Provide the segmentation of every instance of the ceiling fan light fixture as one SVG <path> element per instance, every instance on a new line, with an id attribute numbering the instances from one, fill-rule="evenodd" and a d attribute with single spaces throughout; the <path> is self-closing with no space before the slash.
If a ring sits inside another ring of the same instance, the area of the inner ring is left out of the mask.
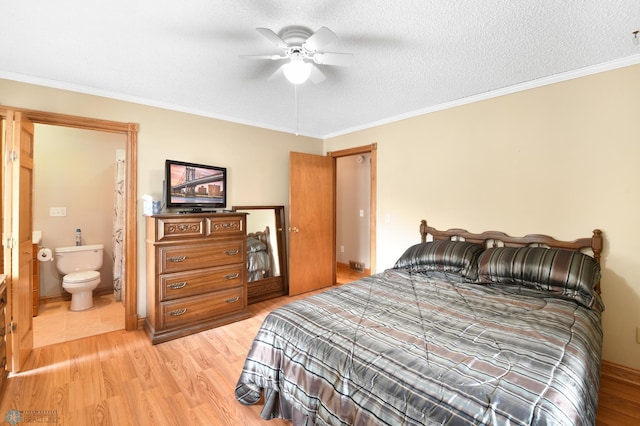
<path id="1" fill-rule="evenodd" d="M 283 70 L 284 74 L 288 81 L 295 85 L 301 84 L 305 82 L 309 78 L 311 71 L 311 64 L 305 62 L 301 59 L 295 58 L 292 57 L 290 62 L 283 66 Z"/>

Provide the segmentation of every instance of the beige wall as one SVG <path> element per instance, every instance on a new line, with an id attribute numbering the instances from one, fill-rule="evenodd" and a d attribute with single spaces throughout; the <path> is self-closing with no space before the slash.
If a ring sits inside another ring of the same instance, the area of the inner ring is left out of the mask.
<path id="1" fill-rule="evenodd" d="M 113 289 L 113 258 L 112 241 L 116 150 L 125 148 L 126 139 L 124 135 L 53 126 L 35 124 L 34 186 L 33 228 L 42 232 L 41 245 L 52 250 L 59 247 L 75 245 L 75 229 L 81 228 L 83 244 L 103 244 L 104 248 L 101 281 L 97 291 Z M 40 297 L 55 296 L 66 294 L 61 285 L 61 277 L 56 268 L 54 262 L 40 262 Z M 50 216 L 50 207 L 65 207 L 67 216 Z"/>
<path id="2" fill-rule="evenodd" d="M 640 326 L 640 271 L 635 238 L 640 235 L 637 217 L 640 209 L 639 124 L 637 103 L 640 98 L 640 66 L 636 65 L 425 115 L 345 135 L 322 141 L 109 99 L 0 80 L 0 104 L 140 124 L 138 178 L 139 199 L 144 193 L 158 197 L 161 192 L 162 162 L 167 158 L 223 164 L 230 169 L 229 205 L 288 204 L 288 151 L 316 153 L 378 143 L 378 177 L 377 270 L 389 268 L 407 246 L 417 241 L 419 220 L 424 218 L 437 228 L 464 227 L 472 231 L 496 229 L 515 235 L 536 232 L 567 239 L 590 235 L 592 228 L 602 228 L 606 239 L 603 264 L 604 330 L 604 359 L 640 369 L 640 345 L 635 343 L 635 329 Z M 144 228 L 139 214 L 139 314 L 145 316 Z"/>
<path id="3" fill-rule="evenodd" d="M 212 163 L 227 167 L 229 172 L 228 205 L 288 205 L 288 183 L 289 151 L 322 154 L 322 140 L 274 131 L 183 113 L 121 101 L 0 79 L 0 101 L 1 105 L 124 122 L 139 123 L 138 147 L 138 314 L 144 317 L 146 313 L 145 233 L 142 212 L 142 195 L 148 194 L 159 200 L 162 194 L 164 160 L 168 158 L 199 163 Z"/>
<path id="4" fill-rule="evenodd" d="M 378 144 L 378 181 L 377 266 L 379 271 L 391 266 L 406 247 L 418 241 L 418 220 L 425 218 L 436 228 L 464 227 L 471 231 L 501 230 L 513 235 L 543 233 L 562 239 L 590 236 L 594 228 L 602 228 L 605 238 L 603 261 L 604 335 L 603 359 L 640 369 L 640 344 L 636 344 L 636 327 L 640 327 L 640 265 L 637 239 L 640 235 L 640 116 L 638 106 L 640 99 L 640 66 L 636 65 L 433 113 L 325 140 L 325 150 L 330 151 L 374 143 Z"/>

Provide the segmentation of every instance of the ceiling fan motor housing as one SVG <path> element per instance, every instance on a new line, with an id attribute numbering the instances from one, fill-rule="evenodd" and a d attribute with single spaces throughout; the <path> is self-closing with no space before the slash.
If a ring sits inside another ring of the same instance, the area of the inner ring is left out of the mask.
<path id="1" fill-rule="evenodd" d="M 279 34 L 280 38 L 287 43 L 290 47 L 297 47 L 301 48 L 302 44 L 314 33 L 306 27 L 298 26 L 289 26 L 282 29 Z"/>

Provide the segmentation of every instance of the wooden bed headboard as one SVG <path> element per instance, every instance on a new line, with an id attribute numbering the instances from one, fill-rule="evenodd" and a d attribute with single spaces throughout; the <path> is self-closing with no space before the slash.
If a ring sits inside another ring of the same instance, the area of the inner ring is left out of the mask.
<path id="1" fill-rule="evenodd" d="M 494 247 L 500 245 L 508 247 L 522 247 L 535 245 L 581 251 L 590 250 L 594 258 L 599 264 L 603 245 L 603 239 L 601 230 L 595 229 L 591 237 L 580 238 L 573 241 L 562 241 L 546 235 L 538 234 L 531 234 L 520 237 L 513 237 L 498 231 L 487 231 L 477 234 L 459 228 L 449 229 L 445 231 L 438 230 L 428 225 L 426 220 L 422 220 L 420 226 L 421 241 L 426 243 L 428 234 L 435 240 L 463 239 L 466 241 L 482 245 L 486 247 Z"/>
<path id="2" fill-rule="evenodd" d="M 594 229 L 591 237 L 580 238 L 573 241 L 562 241 L 546 235 L 538 234 L 529 234 L 522 237 L 513 237 L 498 231 L 487 231 L 477 234 L 458 228 L 449 229 L 445 231 L 438 230 L 428 225 L 426 220 L 422 220 L 420 226 L 421 242 L 426 242 L 429 235 L 435 240 L 445 240 L 458 239 L 482 245 L 487 248 L 499 246 L 512 247 L 523 247 L 535 245 L 547 247 L 580 251 L 582 252 L 589 251 L 596 262 L 600 264 L 603 242 L 602 230 L 598 229 Z M 600 281 L 594 286 L 599 295 L 601 292 Z"/>
<path id="3" fill-rule="evenodd" d="M 269 226 L 266 226 L 264 230 L 265 231 L 257 231 L 252 233 L 248 233 L 247 236 L 255 238 L 255 239 L 264 243 L 267 244 L 268 250 L 271 251 L 270 240 L 270 231 Z"/>

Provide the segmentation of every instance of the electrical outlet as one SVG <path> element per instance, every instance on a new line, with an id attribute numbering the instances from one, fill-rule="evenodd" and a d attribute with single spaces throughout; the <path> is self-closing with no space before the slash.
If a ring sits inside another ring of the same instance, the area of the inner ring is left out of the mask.
<path id="1" fill-rule="evenodd" d="M 350 269 L 355 270 L 360 272 L 364 272 L 364 263 L 360 262 L 353 261 L 349 261 L 349 265 Z"/>
<path id="2" fill-rule="evenodd" d="M 61 217 L 66 216 L 66 208 L 64 207 L 50 207 L 50 216 L 53 217 Z"/>
<path id="3" fill-rule="evenodd" d="M 343 245 L 341 245 L 340 248 L 341 253 L 344 253 L 345 249 Z"/>

